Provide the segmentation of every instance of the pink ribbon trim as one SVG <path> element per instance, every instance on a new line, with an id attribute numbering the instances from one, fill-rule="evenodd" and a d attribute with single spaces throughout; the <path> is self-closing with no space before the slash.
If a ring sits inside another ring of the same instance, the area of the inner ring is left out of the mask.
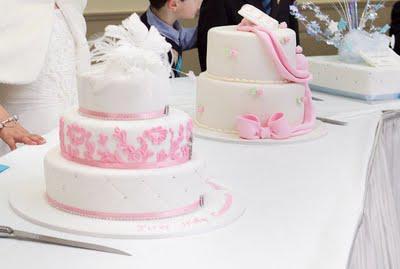
<path id="1" fill-rule="evenodd" d="M 238 28 L 239 31 L 253 32 L 260 38 L 268 55 L 272 58 L 279 74 L 284 78 L 292 82 L 304 84 L 305 88 L 304 105 L 304 118 L 302 123 L 295 127 L 291 127 L 283 113 L 277 113 L 273 115 L 263 124 L 257 116 L 251 114 L 241 115 L 237 118 L 237 127 L 240 137 L 247 139 L 262 139 L 266 138 L 279 139 L 285 139 L 312 131 L 315 124 L 316 117 L 314 108 L 312 104 L 312 96 L 308 82 L 312 77 L 307 67 L 307 62 L 305 56 L 299 53 L 296 56 L 297 64 L 296 68 L 291 66 L 281 46 L 279 41 L 272 32 L 265 28 L 258 26 L 249 26 L 245 24 L 241 24 Z"/>
<path id="2" fill-rule="evenodd" d="M 79 108 L 79 113 L 84 116 L 90 117 L 98 119 L 109 120 L 143 120 L 150 119 L 159 118 L 165 115 L 165 114 L 166 109 L 157 111 L 144 113 L 111 113 L 94 111 L 87 109 L 83 108 Z"/>
<path id="3" fill-rule="evenodd" d="M 86 217 L 102 219 L 134 221 L 146 220 L 168 218 L 188 214 L 200 208 L 200 200 L 196 201 L 189 205 L 176 209 L 160 212 L 131 213 L 117 213 L 101 212 L 82 209 L 75 207 L 66 205 L 57 201 L 53 199 L 46 193 L 46 198 L 49 204 L 54 207 L 60 210 L 70 213 Z"/>
<path id="4" fill-rule="evenodd" d="M 73 157 L 64 152 L 62 152 L 63 157 L 70 161 L 84 165 L 103 168 L 120 169 L 150 169 L 163 168 L 170 167 L 186 163 L 190 160 L 190 157 L 183 159 L 166 161 L 154 163 L 129 163 L 105 162 L 93 160 L 89 160 L 75 157 Z"/>

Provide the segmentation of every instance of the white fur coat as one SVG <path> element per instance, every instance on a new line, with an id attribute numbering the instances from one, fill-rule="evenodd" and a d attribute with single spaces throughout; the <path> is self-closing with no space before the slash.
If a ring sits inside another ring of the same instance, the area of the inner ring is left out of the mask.
<path id="1" fill-rule="evenodd" d="M 62 12 L 73 36 L 76 45 L 77 57 L 77 68 L 79 73 L 87 70 L 89 63 L 89 52 L 86 39 L 86 26 L 83 13 L 87 0 L 0 0 L 0 83 L 13 84 L 26 84 L 35 81 L 42 69 L 46 56 L 53 24 L 54 14 L 54 7 L 56 2 Z"/>

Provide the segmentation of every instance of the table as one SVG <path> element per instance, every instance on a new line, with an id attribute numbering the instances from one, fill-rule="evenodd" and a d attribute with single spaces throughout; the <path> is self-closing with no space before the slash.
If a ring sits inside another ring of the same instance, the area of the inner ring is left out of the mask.
<path id="1" fill-rule="evenodd" d="M 164 267 L 200 269 L 209 268 L 290 268 L 303 269 L 360 268 L 370 247 L 365 247 L 365 237 L 372 228 L 363 220 L 371 220 L 374 216 L 366 218 L 366 212 L 376 212 L 367 209 L 368 203 L 373 204 L 374 193 L 370 187 L 374 170 L 372 165 L 378 144 L 385 141 L 376 140 L 376 131 L 383 131 L 382 110 L 400 108 L 400 101 L 370 105 L 357 101 L 321 94 L 315 94 L 326 101 L 317 103 L 318 115 L 348 121 L 348 127 L 327 125 L 329 134 L 321 139 L 305 143 L 274 146 L 259 146 L 222 143 L 201 139 L 195 139 L 194 150 L 206 160 L 209 175 L 221 183 L 241 192 L 246 201 L 247 211 L 238 221 L 225 228 L 205 234 L 180 238 L 153 240 L 118 240 L 93 238 L 61 233 L 33 225 L 17 217 L 9 208 L 7 200 L 8 192 L 14 183 L 24 184 L 32 174 L 42 172 L 42 159 L 47 150 L 58 144 L 56 131 L 47 135 L 48 143 L 42 146 L 22 148 L 1 158 L 0 163 L 10 164 L 11 168 L 0 175 L 0 223 L 21 229 L 78 240 L 103 244 L 131 252 L 133 257 L 125 257 L 60 247 L 8 240 L 0 240 L 1 266 L 5 268 L 131 268 L 157 268 Z M 187 111 L 193 111 L 194 83 L 187 79 L 175 79 L 173 83 L 173 89 L 171 103 Z M 388 254 L 386 259 L 391 263 L 397 262 Z M 396 212 L 400 213 L 399 207 L 392 206 Z M 386 156 L 382 150 L 381 159 Z M 394 245 L 390 251 L 397 251 Z"/>

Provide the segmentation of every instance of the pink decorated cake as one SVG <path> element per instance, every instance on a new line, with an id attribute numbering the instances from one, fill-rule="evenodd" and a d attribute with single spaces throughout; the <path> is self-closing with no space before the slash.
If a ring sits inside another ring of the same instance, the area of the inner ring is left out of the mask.
<path id="1" fill-rule="evenodd" d="M 286 139 L 312 131 L 315 123 L 315 116 L 312 104 L 312 98 L 308 83 L 311 78 L 305 58 L 300 47 L 296 47 L 296 36 L 294 31 L 251 6 L 245 5 L 240 12 L 246 18 L 240 26 L 224 26 L 211 29 L 208 35 L 207 71 L 201 74 L 198 79 L 196 125 L 207 130 L 223 133 L 234 134 L 243 139 Z"/>
<path id="2" fill-rule="evenodd" d="M 79 108 L 64 114 L 60 121 L 60 146 L 50 151 L 47 155 L 44 163 L 48 203 L 61 210 L 89 217 L 122 220 L 142 220 L 172 217 L 193 212 L 201 206 L 205 185 L 203 177 L 204 165 L 202 161 L 192 156 L 192 120 L 185 112 L 168 108 L 167 101 L 169 86 L 170 67 L 167 54 L 171 46 L 161 37 L 155 28 L 147 29 L 135 14 L 123 22 L 122 26 L 107 26 L 104 37 L 94 42 L 93 59 L 94 64 L 89 72 L 79 75 Z"/>

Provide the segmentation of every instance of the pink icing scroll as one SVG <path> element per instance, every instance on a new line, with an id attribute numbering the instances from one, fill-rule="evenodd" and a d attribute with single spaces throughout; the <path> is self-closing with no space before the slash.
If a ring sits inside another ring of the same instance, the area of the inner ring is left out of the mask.
<path id="1" fill-rule="evenodd" d="M 287 121 L 284 114 L 279 112 L 273 115 L 264 121 L 262 121 L 255 115 L 250 114 L 242 115 L 237 118 L 237 129 L 241 138 L 252 140 L 269 138 L 274 139 L 285 139 L 312 131 L 316 118 L 314 108 L 312 104 L 312 95 L 308 83 L 312 76 L 308 70 L 307 61 L 304 55 L 298 50 L 299 53 L 296 56 L 297 64 L 296 68 L 291 66 L 283 50 L 279 41 L 271 31 L 260 26 L 250 26 L 245 22 L 237 27 L 239 31 L 254 32 L 262 42 L 267 53 L 272 58 L 278 72 L 283 78 L 296 83 L 304 84 L 305 88 L 304 105 L 304 119 L 302 123 L 297 126 L 291 127 Z"/>
<path id="2" fill-rule="evenodd" d="M 114 113 L 100 112 L 87 109 L 83 108 L 79 108 L 79 111 L 81 115 L 98 119 L 109 120 L 142 120 L 158 118 L 163 117 L 165 114 L 166 109 L 157 111 L 142 113 Z"/>
<path id="3" fill-rule="evenodd" d="M 91 218 L 104 219 L 116 220 L 127 221 L 135 221 L 146 220 L 167 218 L 174 217 L 191 213 L 196 210 L 200 208 L 200 200 L 196 201 L 189 205 L 176 209 L 160 212 L 154 212 L 132 213 L 121 213 L 101 212 L 82 209 L 64 204 L 57 201 L 46 194 L 46 198 L 49 204 L 54 207 L 58 209 L 69 213 Z"/>

